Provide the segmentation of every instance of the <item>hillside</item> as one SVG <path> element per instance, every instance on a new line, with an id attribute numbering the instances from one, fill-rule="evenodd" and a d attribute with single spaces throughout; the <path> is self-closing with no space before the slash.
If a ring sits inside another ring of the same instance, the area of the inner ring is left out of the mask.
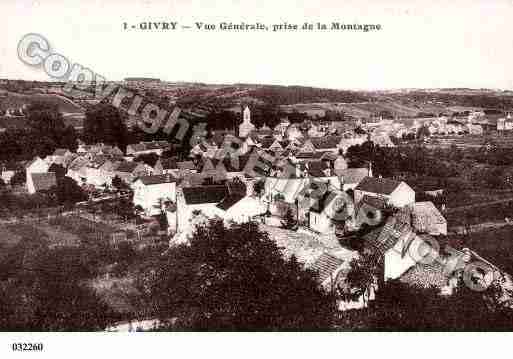
<path id="1" fill-rule="evenodd" d="M 409 118 L 434 116 L 483 109 L 494 109 L 502 112 L 513 110 L 513 92 L 509 91 L 482 89 L 408 89 L 373 91 L 364 91 L 329 89 L 299 86 L 287 86 L 248 84 L 211 84 L 176 82 L 143 82 L 134 84 L 119 82 L 118 84 L 145 95 L 145 103 L 150 102 L 163 106 L 176 105 L 189 115 L 196 119 L 204 118 L 210 114 L 225 111 L 239 112 L 242 106 L 248 105 L 258 113 L 265 109 L 285 113 L 300 112 L 312 118 L 324 118 L 327 112 L 344 114 L 354 118 L 368 119 L 379 116 Z M 24 94 L 13 92 L 8 86 L 0 95 L 0 109 L 15 108 L 37 101 L 42 101 L 57 104 L 67 120 L 78 128 L 82 126 L 85 109 L 96 103 L 92 95 L 78 96 L 72 101 L 65 97 L 54 94 Z M 57 85 L 33 82 L 23 82 L 18 86 L 25 91 L 42 92 Z"/>
<path id="2" fill-rule="evenodd" d="M 19 108 L 26 104 L 30 104 L 36 102 L 43 102 L 57 105 L 62 113 L 73 113 L 75 114 L 80 113 L 84 113 L 84 109 L 70 100 L 62 96 L 57 95 L 53 94 L 23 94 L 11 92 L 8 92 L 1 97 L 0 98 L 0 109 L 5 111 L 8 108 Z"/>

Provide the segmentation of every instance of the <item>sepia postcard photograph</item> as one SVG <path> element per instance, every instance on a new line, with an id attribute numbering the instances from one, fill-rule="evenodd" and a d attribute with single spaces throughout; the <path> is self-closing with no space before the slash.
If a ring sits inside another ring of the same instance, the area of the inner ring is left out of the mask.
<path id="1" fill-rule="evenodd" d="M 191 357 L 238 358 L 351 356 L 433 357 L 437 352 L 470 357 L 507 341 L 513 325 L 513 6 L 512 0 L 361 0 L 283 1 L 199 0 L 1 0 L 0 9 L 0 358 L 31 355 L 58 358 L 66 355 L 136 357 L 170 354 Z"/>

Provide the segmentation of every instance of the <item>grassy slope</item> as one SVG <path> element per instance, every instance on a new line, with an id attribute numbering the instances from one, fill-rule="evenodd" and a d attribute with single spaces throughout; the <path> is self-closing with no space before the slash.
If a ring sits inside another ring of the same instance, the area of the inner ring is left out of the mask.
<path id="1" fill-rule="evenodd" d="M 64 97 L 58 95 L 50 94 L 33 94 L 29 95 L 25 94 L 21 94 L 9 92 L 8 96 L 0 99 L 0 108 L 3 109 L 10 108 L 8 107 L 16 108 L 20 107 L 25 104 L 29 104 L 35 102 L 45 102 L 58 105 L 61 112 L 64 113 L 76 113 L 80 114 L 84 113 L 84 109 L 76 104 L 72 101 Z"/>

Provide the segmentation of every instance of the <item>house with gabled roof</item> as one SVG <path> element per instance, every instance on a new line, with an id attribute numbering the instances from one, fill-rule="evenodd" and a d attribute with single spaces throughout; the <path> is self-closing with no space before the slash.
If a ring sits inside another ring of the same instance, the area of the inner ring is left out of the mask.
<path id="1" fill-rule="evenodd" d="M 423 202 L 416 202 L 407 206 L 402 208 L 398 214 L 402 216 L 402 220 L 412 226 L 417 233 L 425 233 L 431 235 L 447 235 L 447 221 L 433 203 L 429 201 Z"/>
<path id="2" fill-rule="evenodd" d="M 177 179 L 170 174 L 158 175 L 142 176 L 135 179 L 131 186 L 134 192 L 133 201 L 134 206 L 140 206 L 144 211 L 145 215 L 152 216 L 160 214 L 163 209 L 163 205 L 167 202 L 176 203 L 176 185 Z"/>
<path id="3" fill-rule="evenodd" d="M 68 166 L 66 176 L 71 178 L 80 185 L 85 184 L 87 177 L 87 166 L 89 163 L 89 158 L 85 156 L 79 156 L 73 160 Z"/>
<path id="4" fill-rule="evenodd" d="M 51 172 L 43 173 L 36 173 L 30 172 L 27 176 L 27 185 L 28 193 L 33 194 L 37 192 L 44 191 L 48 190 L 57 185 L 57 181 L 56 178 L 55 173 Z"/>
<path id="5" fill-rule="evenodd" d="M 69 150 L 67 149 L 59 148 L 54 151 L 52 155 L 47 156 L 46 160 L 50 163 L 54 163 L 62 165 L 64 165 L 67 157 L 72 156 L 73 153 Z"/>
<path id="6" fill-rule="evenodd" d="M 299 151 L 303 153 L 314 153 L 316 152 L 316 148 L 312 142 L 312 139 L 308 138 L 310 139 L 305 139 L 301 146 L 300 145 Z"/>
<path id="7" fill-rule="evenodd" d="M 329 151 L 338 154 L 339 150 L 338 146 L 342 138 L 341 136 L 324 136 L 326 137 L 321 137 L 311 138 L 310 141 L 314 147 L 315 151 Z"/>
<path id="8" fill-rule="evenodd" d="M 102 155 L 95 155 L 91 159 L 85 166 L 86 183 L 98 188 L 103 188 L 107 186 L 111 186 L 113 177 L 115 176 L 114 168 L 116 167 L 116 161 L 112 160 L 110 156 Z"/>
<path id="9" fill-rule="evenodd" d="M 1 166 L 1 177 L 5 184 L 6 183 L 10 183 L 11 179 L 16 173 L 17 171 L 21 170 L 21 165 L 11 162 L 7 162 L 9 163 L 3 164 Z"/>
<path id="10" fill-rule="evenodd" d="M 124 161 L 117 163 L 113 169 L 114 173 L 114 176 L 117 176 L 126 183 L 130 184 L 138 177 L 150 175 L 152 174 L 153 170 L 151 167 L 141 162 L 135 162 Z"/>
<path id="11" fill-rule="evenodd" d="M 44 174 L 48 172 L 50 166 L 48 162 L 36 156 L 32 160 L 25 164 L 26 178 L 27 178 L 26 183 L 27 188 L 28 192 L 32 194 L 38 191 L 38 183 L 35 183 L 31 175 L 32 174 Z M 41 182 L 41 189 L 49 189 L 44 187 L 46 182 L 51 181 L 51 176 L 36 176 L 37 181 Z M 55 175 L 52 176 L 55 177 Z"/>
<path id="12" fill-rule="evenodd" d="M 338 274 L 343 268 L 344 261 L 336 256 L 329 254 L 331 253 L 323 252 L 311 266 L 311 268 L 316 272 L 318 281 L 322 287 L 327 288 L 336 288 L 336 282 L 342 278 Z"/>
<path id="13" fill-rule="evenodd" d="M 424 259 L 422 258 L 430 254 L 422 249 L 426 244 L 422 238 L 414 233 L 409 225 L 400 221 L 394 216 L 390 216 L 383 226 L 378 227 L 363 236 L 365 247 L 365 251 L 368 255 L 372 255 L 379 264 L 381 268 L 382 275 L 381 279 L 386 281 L 399 278 L 408 270 Z"/>
<path id="14" fill-rule="evenodd" d="M 214 181 L 218 181 L 223 180 L 227 178 L 227 171 L 223 161 L 221 160 L 212 159 L 208 158 L 204 158 L 202 162 L 199 167 L 200 168 L 200 172 L 203 176 L 212 178 Z"/>
<path id="15" fill-rule="evenodd" d="M 345 226 L 345 221 L 353 217 L 354 217 L 354 207 L 352 199 L 345 192 L 328 185 L 325 190 L 320 191 L 319 195 L 309 195 L 306 199 L 310 205 L 307 217 L 308 225 L 313 231 L 323 234 L 332 234 L 336 232 L 337 225 Z M 317 192 L 312 183 L 310 192 Z"/>
<path id="16" fill-rule="evenodd" d="M 300 130 L 297 125 L 292 124 L 286 129 L 285 134 L 285 138 L 290 141 L 294 141 L 300 139 L 304 137 L 303 133 Z"/>
<path id="17" fill-rule="evenodd" d="M 282 135 L 285 134 L 286 129 L 291 125 L 290 121 L 288 120 L 289 119 L 285 117 L 281 119 L 279 124 L 275 126 L 274 130 Z"/>
<path id="18" fill-rule="evenodd" d="M 226 185 L 204 185 L 200 186 L 183 187 L 177 194 L 177 213 L 168 214 L 168 219 L 170 215 L 175 215 L 177 224 L 176 229 L 176 233 L 187 233 L 191 231 L 193 226 L 194 216 L 202 215 L 206 218 L 213 218 L 217 217 L 221 218 L 224 210 L 216 206 L 227 196 L 228 192 Z"/>
<path id="19" fill-rule="evenodd" d="M 44 173 L 48 172 L 49 166 L 50 166 L 48 162 L 44 160 L 37 156 L 30 161 L 25 165 L 25 169 L 28 176 L 29 173 Z"/>
<path id="20" fill-rule="evenodd" d="M 355 203 L 358 204 L 362 199 L 366 195 L 373 197 L 380 197 L 386 200 L 389 205 L 399 208 L 415 203 L 415 191 L 403 181 L 398 181 L 384 178 L 366 177 L 354 188 L 354 195 Z"/>
<path id="21" fill-rule="evenodd" d="M 157 175 L 167 174 L 171 174 L 176 177 L 178 177 L 178 167 L 176 158 L 159 158 L 155 164 L 154 167 L 154 174 Z"/>
<path id="22" fill-rule="evenodd" d="M 272 138 L 265 138 L 260 141 L 259 145 L 260 148 L 268 150 L 275 152 L 283 151 L 284 149 L 281 144 L 279 140 Z"/>

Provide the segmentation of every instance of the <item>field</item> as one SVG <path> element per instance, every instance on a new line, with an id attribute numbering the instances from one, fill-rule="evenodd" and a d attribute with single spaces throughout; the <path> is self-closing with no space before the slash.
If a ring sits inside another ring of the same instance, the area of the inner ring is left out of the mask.
<path id="1" fill-rule="evenodd" d="M 481 256 L 509 274 L 513 274 L 513 261 L 511 254 L 513 251 L 513 226 L 508 225 L 503 227 L 471 233 L 466 235 L 450 235 L 441 240 L 441 244 L 448 244 L 456 249 L 467 247 L 473 250 Z"/>
<path id="2" fill-rule="evenodd" d="M 26 104 L 30 104 L 36 102 L 43 102 L 52 104 L 56 104 L 59 108 L 60 112 L 64 114 L 72 113 L 75 114 L 84 114 L 84 109 L 76 104 L 72 101 L 62 96 L 51 94 L 29 94 L 31 95 L 9 92 L 7 97 L 0 98 L 0 109 L 4 110 L 8 108 L 18 108 Z"/>
<path id="3" fill-rule="evenodd" d="M 376 100 L 378 101 L 354 103 L 336 103 L 332 102 L 318 103 L 304 103 L 280 106 L 282 109 L 289 112 L 294 111 L 303 112 L 311 115 L 315 115 L 325 111 L 332 111 L 343 112 L 355 118 L 369 118 L 382 111 L 387 111 L 391 113 L 395 116 L 404 117 L 416 117 L 420 112 L 429 113 L 433 113 L 437 114 L 446 111 L 446 107 L 423 104 L 403 104 L 398 101 Z"/>
<path id="4" fill-rule="evenodd" d="M 63 216 L 51 219 L 49 224 L 53 227 L 55 227 L 62 231 L 68 232 L 75 235 L 79 237 L 88 236 L 86 237 L 93 236 L 99 238 L 109 238 L 113 233 L 117 231 L 115 228 L 103 223 L 94 222 L 79 216 Z"/>
<path id="5" fill-rule="evenodd" d="M 513 218 L 513 198 L 509 200 L 497 200 L 493 202 L 485 203 L 477 203 L 459 208 L 451 209 L 447 210 L 444 214 L 448 222 L 448 226 L 459 226 L 467 224 L 474 224 L 491 221 L 503 221 L 507 218 Z"/>
<path id="6" fill-rule="evenodd" d="M 4 225 L 0 227 L 0 234 L 3 240 L 7 239 L 10 242 L 15 242 L 22 238 L 32 239 L 33 238 L 38 238 L 46 240 L 50 247 L 57 246 L 75 246 L 80 244 L 80 239 L 78 236 L 50 225 L 49 225 L 43 221 L 40 223 L 20 223 Z"/>
<path id="7" fill-rule="evenodd" d="M 7 246 L 12 246 L 17 244 L 22 238 L 23 237 L 19 235 L 14 233 L 8 229 L 5 225 L 0 225 L 0 247 Z"/>

